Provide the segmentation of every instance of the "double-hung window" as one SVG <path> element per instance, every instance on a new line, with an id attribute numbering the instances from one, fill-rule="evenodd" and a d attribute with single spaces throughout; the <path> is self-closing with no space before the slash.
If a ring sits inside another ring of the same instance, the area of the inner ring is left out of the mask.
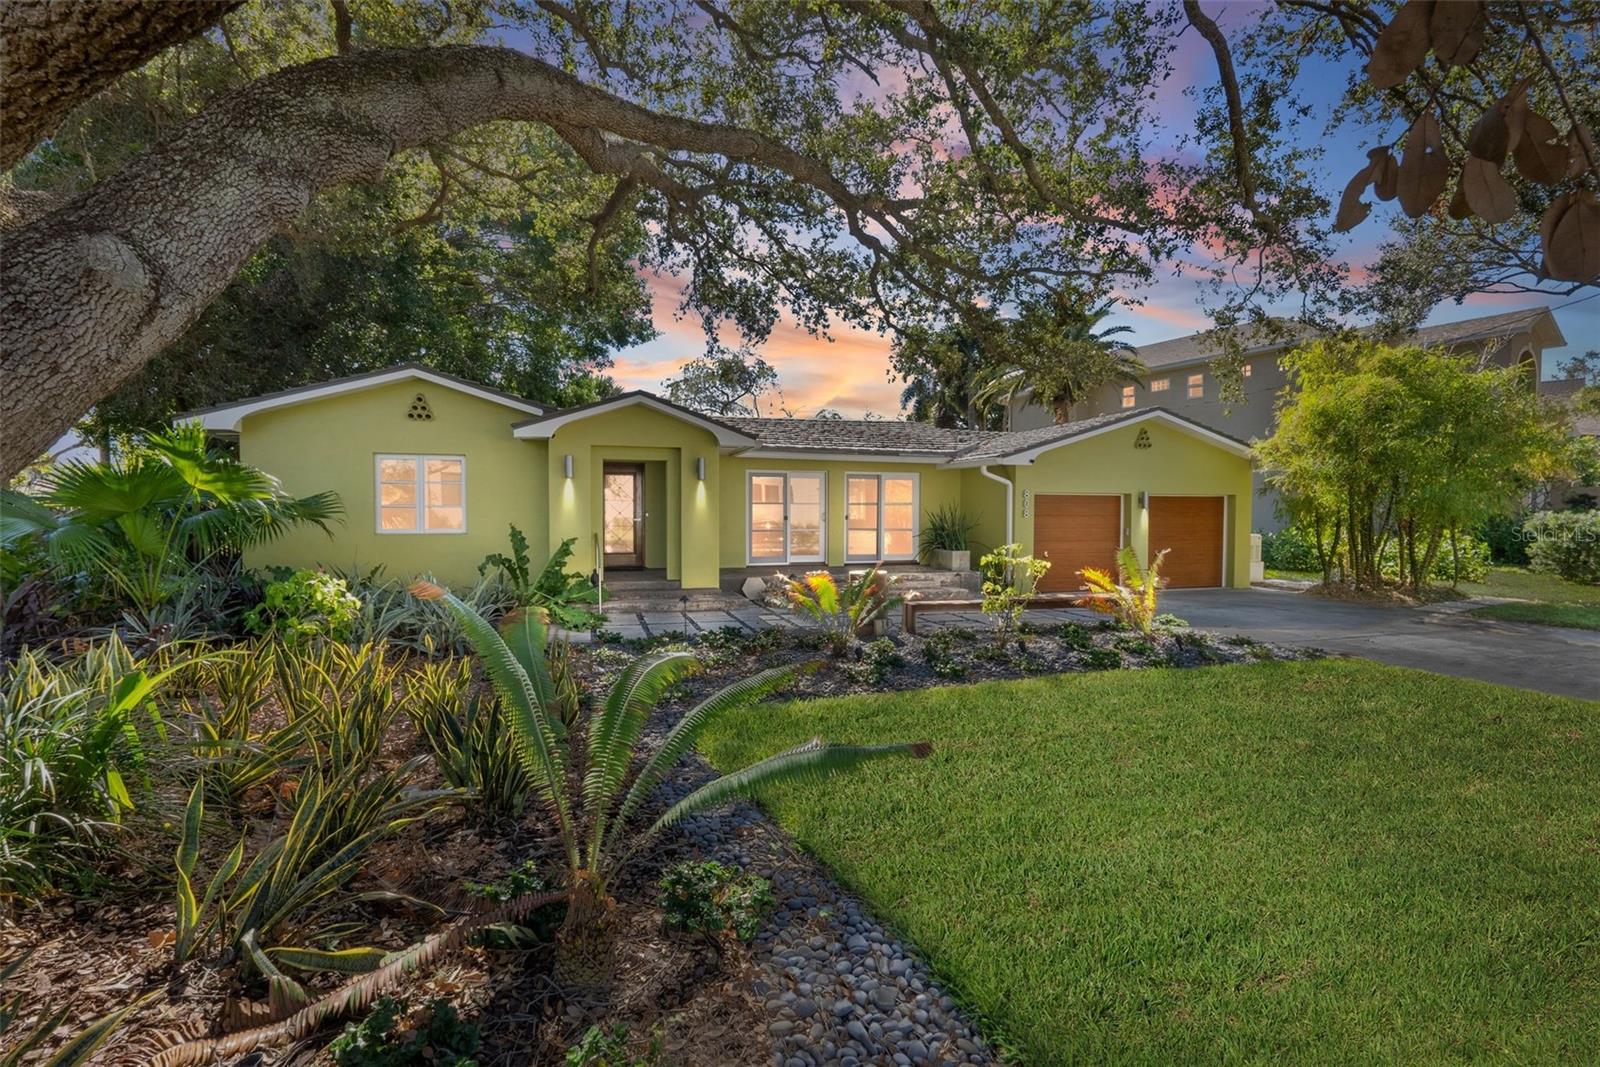
<path id="1" fill-rule="evenodd" d="M 882 474 L 849 474 L 846 485 L 846 559 L 852 561 L 902 560 L 916 557 L 918 483 L 915 475 Z"/>
<path id="2" fill-rule="evenodd" d="M 1204 394 L 1203 374 L 1193 374 L 1188 376 L 1187 383 L 1187 397 L 1190 399 L 1198 399 L 1203 398 Z"/>
<path id="3" fill-rule="evenodd" d="M 1134 407 L 1136 403 L 1136 397 L 1135 386 L 1130 385 L 1122 387 L 1121 398 L 1121 407 L 1125 409 Z"/>
<path id="4" fill-rule="evenodd" d="M 376 500 L 377 506 L 376 529 L 379 534 L 465 533 L 465 458 L 460 456 L 381 454 L 375 457 Z"/>

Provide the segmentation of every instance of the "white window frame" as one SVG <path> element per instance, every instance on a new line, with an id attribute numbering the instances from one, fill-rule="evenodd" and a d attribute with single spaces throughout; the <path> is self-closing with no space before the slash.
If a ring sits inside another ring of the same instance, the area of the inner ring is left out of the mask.
<path id="1" fill-rule="evenodd" d="M 1204 399 L 1204 376 L 1203 372 L 1196 374 L 1187 375 L 1186 399 Z"/>
<path id="2" fill-rule="evenodd" d="M 1149 387 L 1151 392 L 1157 392 L 1168 391 L 1170 387 L 1170 378 L 1161 378 L 1159 379 L 1153 379 L 1150 383 Z"/>
<path id="3" fill-rule="evenodd" d="M 374 524 L 376 534 L 387 536 L 440 536 L 463 535 L 468 532 L 467 514 L 468 482 L 466 456 L 459 454 L 376 453 L 373 460 L 374 494 Z M 426 529 L 426 463 L 430 460 L 445 460 L 458 461 L 461 467 L 462 526 L 458 529 Z M 416 498 L 415 502 L 416 528 L 403 530 L 385 529 L 382 524 L 383 505 L 382 500 L 382 465 L 385 460 L 406 460 L 416 463 Z"/>
<path id="4" fill-rule="evenodd" d="M 750 469 L 746 472 L 745 489 L 746 564 L 750 566 L 795 563 L 825 563 L 827 555 L 829 514 L 828 471 L 804 469 L 791 471 Z M 783 492 L 783 559 L 757 558 L 753 555 L 753 523 L 752 518 L 753 480 L 758 477 L 780 477 L 784 479 Z M 793 501 L 790 483 L 794 476 L 820 478 L 820 555 L 794 556 L 792 548 L 791 523 L 791 509 Z"/>
<path id="5" fill-rule="evenodd" d="M 1136 387 L 1132 385 L 1126 385 L 1122 388 L 1120 401 L 1122 409 L 1130 409 L 1136 406 L 1137 401 L 1136 394 Z"/>
<path id="6" fill-rule="evenodd" d="M 844 520 L 844 546 L 846 562 L 893 562 L 915 560 L 919 557 L 920 539 L 920 473 L 897 471 L 847 471 L 845 475 L 844 502 L 846 512 Z M 854 555 L 849 552 L 849 483 L 851 478 L 876 478 L 878 482 L 877 511 L 877 554 L 870 556 Z M 911 552 L 904 556 L 887 556 L 883 551 L 885 544 L 884 509 L 886 504 L 883 484 L 885 478 L 909 478 L 912 482 L 912 499 L 913 519 Z"/>

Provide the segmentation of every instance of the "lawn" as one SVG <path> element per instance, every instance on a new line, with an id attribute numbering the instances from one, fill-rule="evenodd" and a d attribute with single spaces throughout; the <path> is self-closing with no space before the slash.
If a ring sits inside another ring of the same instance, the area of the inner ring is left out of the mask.
<path id="1" fill-rule="evenodd" d="M 1600 607 L 1600 586 L 1581 584 L 1565 580 L 1554 574 L 1535 572 L 1525 568 L 1507 567 L 1492 567 L 1484 582 L 1461 582 L 1461 592 L 1476 596 L 1510 597 L 1555 604 L 1576 604 Z"/>
<path id="2" fill-rule="evenodd" d="M 1600 606 L 1572 604 L 1520 603 L 1505 603 L 1480 607 L 1472 610 L 1471 614 L 1477 617 L 1503 621 L 1520 622 L 1594 630 L 1600 630 Z"/>
<path id="3" fill-rule="evenodd" d="M 873 765 L 851 775 L 774 789 L 763 798 L 774 815 L 915 944 L 1020 1062 L 1349 1062 L 1582 1061 L 1600 1041 L 1600 705 L 1360 662 L 1326 661 L 1075 675 L 758 707 L 721 720 L 702 748 L 725 768 L 816 735 L 855 743 L 932 738 L 937 750 L 929 762 Z"/>

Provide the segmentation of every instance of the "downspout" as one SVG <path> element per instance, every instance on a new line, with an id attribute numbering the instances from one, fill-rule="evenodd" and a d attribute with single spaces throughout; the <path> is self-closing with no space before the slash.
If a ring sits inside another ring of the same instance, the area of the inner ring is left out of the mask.
<path id="1" fill-rule="evenodd" d="M 977 468 L 981 475 L 1004 486 L 1005 490 L 1006 509 L 1005 514 L 1005 544 L 1014 544 L 1013 527 L 1013 500 L 1014 486 L 1011 480 L 998 475 L 992 472 L 986 463 Z"/>

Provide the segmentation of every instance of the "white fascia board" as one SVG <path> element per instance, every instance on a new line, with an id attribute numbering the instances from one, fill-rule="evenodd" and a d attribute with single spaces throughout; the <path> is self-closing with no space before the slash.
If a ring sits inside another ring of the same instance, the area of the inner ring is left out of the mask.
<path id="1" fill-rule="evenodd" d="M 1150 411 L 1140 415 L 1120 420 L 1025 450 L 985 459 L 964 459 L 950 465 L 964 467 L 979 466 L 985 464 L 1006 466 L 1031 464 L 1045 453 L 1110 432 L 1154 420 L 1163 422 L 1182 432 L 1246 459 L 1253 458 L 1253 450 L 1248 446 L 1193 422 L 1163 411 Z"/>
<path id="2" fill-rule="evenodd" d="M 493 391 L 479 388 L 419 369 L 399 369 L 352 380 L 311 387 L 284 394 L 244 401 L 201 413 L 196 417 L 207 431 L 239 433 L 241 421 L 248 415 L 320 399 L 357 392 L 407 380 L 421 381 L 470 395 L 532 415 L 542 414 L 542 407 L 523 401 L 516 401 Z"/>
<path id="3" fill-rule="evenodd" d="M 796 461 L 812 461 L 849 462 L 871 461 L 879 463 L 897 463 L 939 466 L 951 466 L 947 454 L 935 453 L 911 454 L 872 449 L 832 451 L 791 450 L 764 448 L 742 450 L 736 453 L 739 458 Z"/>
<path id="4" fill-rule="evenodd" d="M 647 395 L 634 394 L 577 409 L 513 429 L 513 436 L 520 439 L 550 439 L 560 427 L 586 418 L 636 405 L 643 406 L 697 426 L 713 434 L 720 446 L 747 446 L 755 444 L 755 439 L 723 425 L 678 408 Z"/>

